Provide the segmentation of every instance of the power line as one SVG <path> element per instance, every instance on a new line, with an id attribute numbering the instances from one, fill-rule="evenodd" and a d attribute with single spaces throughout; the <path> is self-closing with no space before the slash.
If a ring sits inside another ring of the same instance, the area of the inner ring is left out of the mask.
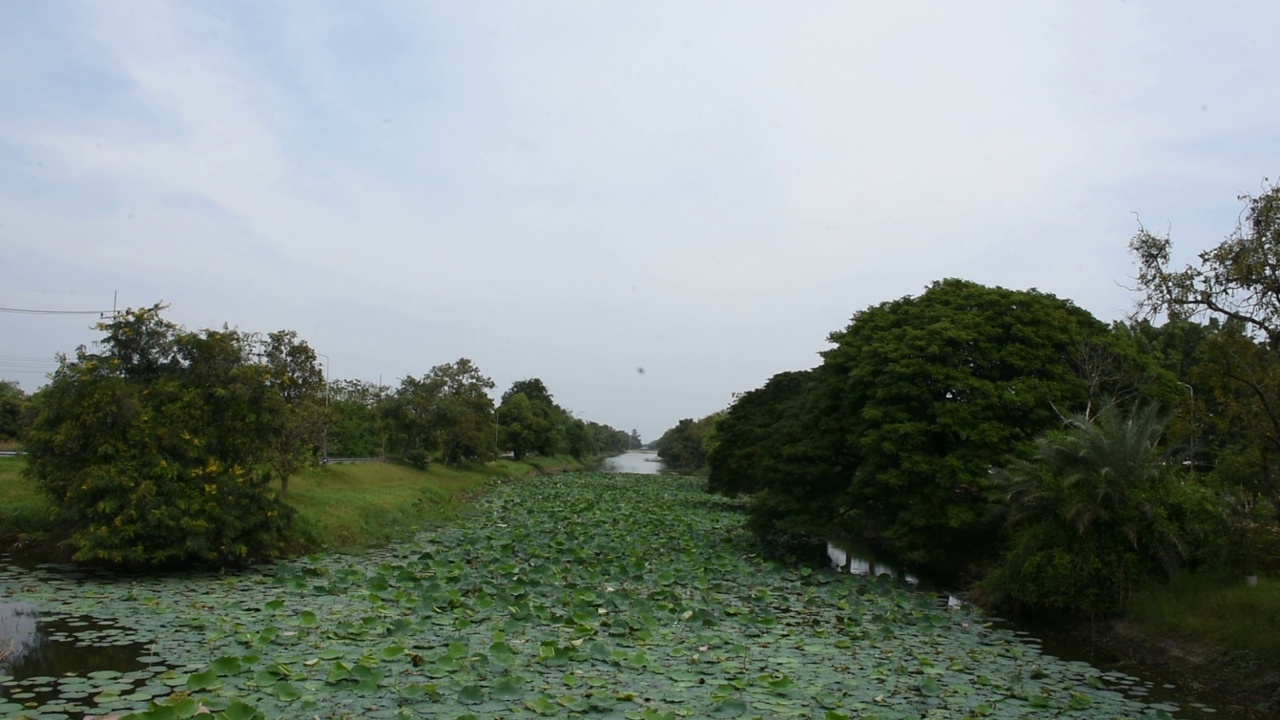
<path id="1" fill-rule="evenodd" d="M 24 314 L 35 315 L 97 315 L 101 317 L 114 314 L 115 310 L 56 310 L 42 309 L 10 308 L 0 307 L 0 313 Z"/>

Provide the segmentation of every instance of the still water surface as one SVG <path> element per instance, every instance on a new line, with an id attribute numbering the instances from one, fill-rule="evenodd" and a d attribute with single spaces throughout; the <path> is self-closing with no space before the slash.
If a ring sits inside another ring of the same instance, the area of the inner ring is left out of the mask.
<path id="1" fill-rule="evenodd" d="M 623 454 L 607 458 L 602 462 L 602 468 L 605 472 L 643 474 L 660 474 L 663 469 L 663 464 L 654 451 L 631 451 Z"/>

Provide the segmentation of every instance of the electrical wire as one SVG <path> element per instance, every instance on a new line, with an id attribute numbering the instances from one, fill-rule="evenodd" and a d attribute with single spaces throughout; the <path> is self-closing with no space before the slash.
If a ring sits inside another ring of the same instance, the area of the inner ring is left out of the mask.
<path id="1" fill-rule="evenodd" d="M 0 307 L 0 313 L 24 314 L 35 315 L 94 315 L 103 316 L 112 314 L 116 311 L 110 310 L 54 310 L 42 309 L 10 308 Z"/>

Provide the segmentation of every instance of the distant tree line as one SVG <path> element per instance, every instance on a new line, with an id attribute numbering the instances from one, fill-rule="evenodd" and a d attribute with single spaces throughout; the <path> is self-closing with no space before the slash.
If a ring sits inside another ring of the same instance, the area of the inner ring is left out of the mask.
<path id="1" fill-rule="evenodd" d="M 706 466 L 709 452 L 714 448 L 716 441 L 716 426 L 725 413 L 717 412 L 695 421 L 691 418 L 682 419 L 676 425 L 665 432 L 656 443 L 656 450 L 665 467 L 676 472 L 693 473 L 703 470 Z"/>
<path id="2" fill-rule="evenodd" d="M 405 377 L 396 390 L 356 380 L 335 380 L 329 385 L 331 421 L 327 443 L 333 457 L 396 457 L 422 467 L 434 458 L 451 465 L 490 458 L 506 452 L 518 460 L 531 456 L 572 455 L 576 460 L 624 452 L 628 446 L 628 433 L 603 424 L 579 419 L 557 404 L 541 379 L 533 378 L 515 381 L 495 406 L 486 392 L 495 386 L 465 357 L 454 363 L 436 366 L 420 378 Z"/>
<path id="3" fill-rule="evenodd" d="M 17 443 L 20 439 L 25 422 L 24 417 L 27 413 L 30 405 L 30 398 L 21 388 L 16 381 L 0 381 L 0 443 Z"/>
<path id="4" fill-rule="evenodd" d="M 540 379 L 516 381 L 496 408 L 488 393 L 495 385 L 467 358 L 434 367 L 420 377 L 406 376 L 396 390 L 355 380 L 327 381 L 313 349 L 290 330 L 261 335 L 232 329 L 191 331 L 164 320 L 158 306 L 124 312 L 98 326 L 105 336 L 92 351 L 82 345 L 73 356 L 59 356 L 59 367 L 46 386 L 29 398 L 14 383 L 0 383 L 0 441 L 20 441 L 29 455 L 28 474 L 53 501 L 54 523 L 76 560 L 131 566 L 237 563 L 281 550 L 293 511 L 282 500 L 291 476 L 332 456 L 380 457 L 426 468 L 432 461 L 454 466 L 490 459 L 507 450 L 517 457 L 566 454 L 581 459 L 628 449 L 628 433 L 577 418 L 556 404 Z"/>
<path id="5" fill-rule="evenodd" d="M 1273 187 L 1248 202 L 1242 223 L 1221 245 L 1200 255 L 1198 264 L 1179 269 L 1170 266 L 1170 241 L 1141 229 L 1132 241 L 1145 314 L 1108 326 L 1070 302 L 1036 290 L 1016 291 L 952 279 L 935 282 L 924 293 L 868 307 L 828 338 L 833 346 L 814 369 L 779 374 L 737 399 L 721 416 L 682 421 L 663 436 L 658 448 L 677 467 L 708 465 L 710 491 L 750 495 L 750 527 L 763 539 L 843 538 L 871 543 L 909 563 L 970 579 L 992 602 L 1091 615 L 1121 611 L 1137 588 L 1191 568 L 1220 567 L 1248 574 L 1280 564 L 1276 518 L 1280 505 L 1276 476 L 1280 455 L 1280 229 L 1280 189 Z"/>

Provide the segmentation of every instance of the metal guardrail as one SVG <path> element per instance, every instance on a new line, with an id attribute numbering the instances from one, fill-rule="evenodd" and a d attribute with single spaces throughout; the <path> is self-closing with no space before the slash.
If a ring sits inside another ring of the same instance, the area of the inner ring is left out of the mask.
<path id="1" fill-rule="evenodd" d="M 21 451 L 0 451 L 0 457 L 8 457 L 23 456 L 28 453 Z"/>
<path id="2" fill-rule="evenodd" d="M 382 462 L 383 458 L 372 457 L 352 458 L 328 457 L 323 459 L 322 464 L 356 464 L 363 463 Z"/>

